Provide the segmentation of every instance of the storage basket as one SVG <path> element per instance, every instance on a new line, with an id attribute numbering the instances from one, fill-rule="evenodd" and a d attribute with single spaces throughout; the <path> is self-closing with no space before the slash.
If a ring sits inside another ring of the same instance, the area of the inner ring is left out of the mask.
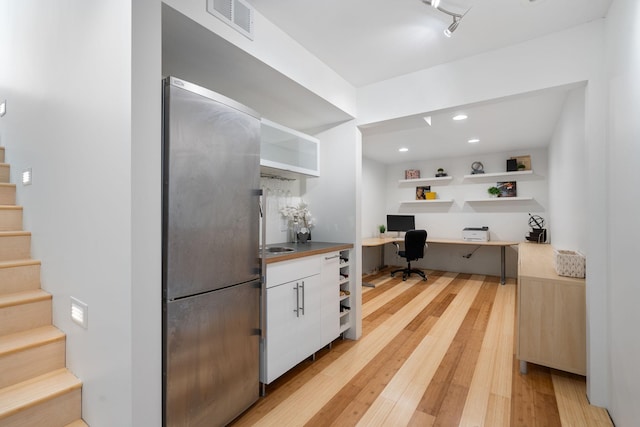
<path id="1" fill-rule="evenodd" d="M 563 250 L 558 250 L 554 248 L 554 266 L 557 274 L 561 276 L 580 278 L 584 278 L 585 276 L 586 260 L 584 255 L 577 251 Z"/>

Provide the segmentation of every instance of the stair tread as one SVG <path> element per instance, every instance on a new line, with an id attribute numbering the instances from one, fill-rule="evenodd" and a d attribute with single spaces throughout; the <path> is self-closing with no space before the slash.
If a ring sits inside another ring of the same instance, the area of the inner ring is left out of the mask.
<path id="1" fill-rule="evenodd" d="M 74 390 L 81 388 L 81 381 L 65 368 L 63 368 L 7 387 L 0 390 L 0 420 L 39 403 L 52 399 Z"/>
<path id="2" fill-rule="evenodd" d="M 0 209 L 11 210 L 22 210 L 23 208 L 23 206 L 19 205 L 4 205 L 0 204 Z"/>
<path id="3" fill-rule="evenodd" d="M 31 232 L 27 231 L 0 231 L 0 237 L 21 236 L 30 236 L 31 234 Z"/>
<path id="4" fill-rule="evenodd" d="M 28 259 L 24 259 L 22 260 L 21 260 L 0 261 L 0 269 L 5 268 L 11 268 L 16 267 L 36 265 L 40 265 L 41 264 L 41 260 Z"/>
<path id="5" fill-rule="evenodd" d="M 0 295 L 0 308 L 22 304 L 40 301 L 44 300 L 51 299 L 52 295 L 40 289 L 31 290 L 8 294 Z"/>
<path id="6" fill-rule="evenodd" d="M 56 341 L 65 339 L 65 334 L 54 326 L 46 326 L 1 336 L 0 337 L 0 356 L 5 356 L 12 353 L 47 344 Z"/>

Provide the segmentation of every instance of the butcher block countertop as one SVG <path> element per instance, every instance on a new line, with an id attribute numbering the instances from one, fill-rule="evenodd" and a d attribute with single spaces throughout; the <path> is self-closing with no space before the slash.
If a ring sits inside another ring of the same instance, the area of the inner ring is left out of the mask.
<path id="1" fill-rule="evenodd" d="M 285 247 L 294 249 L 294 252 L 273 253 L 267 254 L 265 262 L 268 264 L 288 260 L 338 251 L 353 248 L 353 244 L 349 243 L 321 242 L 308 241 L 305 243 L 280 243 L 268 244 L 266 248 L 273 247 Z"/>

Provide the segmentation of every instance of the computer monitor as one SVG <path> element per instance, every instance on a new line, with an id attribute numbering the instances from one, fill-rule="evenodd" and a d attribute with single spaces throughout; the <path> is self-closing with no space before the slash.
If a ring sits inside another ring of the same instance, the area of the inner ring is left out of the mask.
<path id="1" fill-rule="evenodd" d="M 390 231 L 404 232 L 415 229 L 415 219 L 414 215 L 387 215 L 387 230 Z"/>

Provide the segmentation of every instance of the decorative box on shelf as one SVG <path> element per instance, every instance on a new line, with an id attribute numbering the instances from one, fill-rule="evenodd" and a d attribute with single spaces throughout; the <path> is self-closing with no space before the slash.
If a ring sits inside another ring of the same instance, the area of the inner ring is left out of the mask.
<path id="1" fill-rule="evenodd" d="M 416 179 L 420 178 L 420 170 L 414 169 L 408 169 L 406 170 L 405 171 L 405 179 Z"/>
<path id="2" fill-rule="evenodd" d="M 567 250 L 559 250 L 554 248 L 554 266 L 557 274 L 561 276 L 580 278 L 585 278 L 586 261 L 585 256 L 579 252 Z"/>

